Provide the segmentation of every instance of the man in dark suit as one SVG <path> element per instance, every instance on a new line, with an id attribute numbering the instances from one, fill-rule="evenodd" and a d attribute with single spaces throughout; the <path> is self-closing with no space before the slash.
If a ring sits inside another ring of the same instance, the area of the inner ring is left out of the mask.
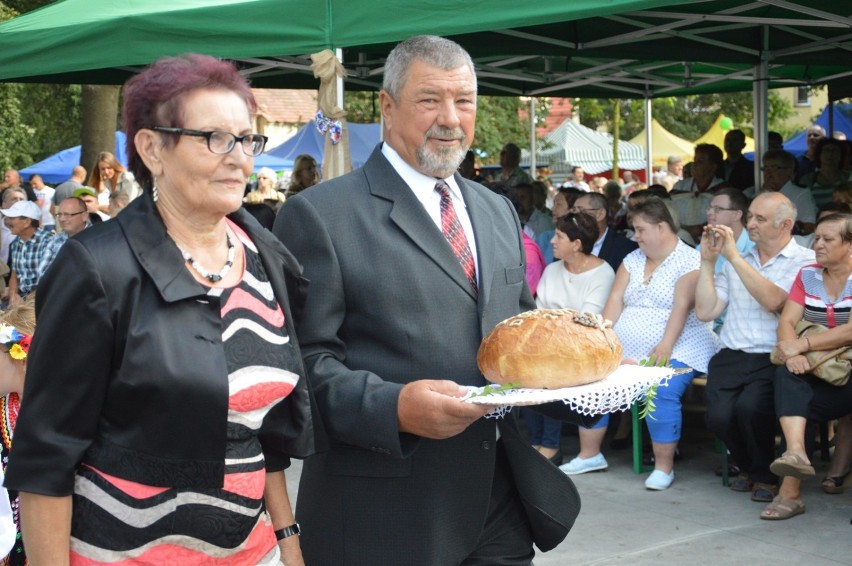
<path id="1" fill-rule="evenodd" d="M 399 44 L 388 57 L 380 100 L 386 139 L 360 170 L 313 187 L 286 201 L 273 229 L 304 265 L 304 275 L 312 282 L 297 332 L 331 445 L 330 451 L 306 460 L 300 482 L 297 513 L 305 562 L 312 565 L 442 565 L 531 564 L 533 543 L 546 551 L 564 539 L 579 510 L 579 496 L 569 479 L 528 445 L 519 432 L 515 415 L 497 421 L 483 418 L 488 409 L 462 402 L 463 386 L 485 384 L 475 360 L 481 338 L 504 318 L 535 307 L 524 281 L 524 250 L 517 216 L 509 201 L 455 173 L 472 141 L 476 108 L 476 80 L 471 59 L 459 45 L 442 38 L 426 35 Z M 452 247 L 442 231 L 454 227 Z"/>
<path id="2" fill-rule="evenodd" d="M 609 209 L 606 197 L 599 193 L 588 193 L 580 196 L 575 202 L 572 212 L 582 212 L 593 216 L 597 222 L 600 235 L 593 248 L 592 253 L 605 261 L 612 267 L 613 271 L 617 272 L 625 256 L 638 247 L 636 243 L 610 229 L 608 225 L 609 220 Z"/>

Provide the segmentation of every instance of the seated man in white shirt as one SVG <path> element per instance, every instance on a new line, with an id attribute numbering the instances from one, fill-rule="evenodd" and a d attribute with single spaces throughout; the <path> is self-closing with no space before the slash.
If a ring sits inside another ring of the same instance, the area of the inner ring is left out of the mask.
<path id="1" fill-rule="evenodd" d="M 769 464 L 774 460 L 775 418 L 773 385 L 775 370 L 769 355 L 776 341 L 777 315 L 781 310 L 800 267 L 814 261 L 814 251 L 799 246 L 791 236 L 796 217 L 796 206 L 781 193 L 760 193 L 750 205 L 746 227 L 755 247 L 741 255 L 737 249 L 732 228 L 719 224 L 705 227 L 701 243 L 701 268 L 696 290 L 695 314 L 702 321 L 715 320 L 728 308 L 720 336 L 723 348 L 709 361 L 707 383 L 707 427 L 725 443 L 743 472 L 731 485 L 732 490 L 751 492 L 752 501 L 771 502 L 778 490 L 778 478 L 769 471 Z M 727 261 L 714 279 L 716 263 L 721 254 Z"/>

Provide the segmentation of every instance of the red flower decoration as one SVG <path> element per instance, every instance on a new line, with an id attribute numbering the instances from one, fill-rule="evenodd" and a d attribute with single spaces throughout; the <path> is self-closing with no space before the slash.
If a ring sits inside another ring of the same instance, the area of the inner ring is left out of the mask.
<path id="1" fill-rule="evenodd" d="M 30 351 L 29 350 L 32 338 L 30 335 L 24 335 L 22 339 L 21 339 L 19 343 L 22 349 L 26 352 Z"/>

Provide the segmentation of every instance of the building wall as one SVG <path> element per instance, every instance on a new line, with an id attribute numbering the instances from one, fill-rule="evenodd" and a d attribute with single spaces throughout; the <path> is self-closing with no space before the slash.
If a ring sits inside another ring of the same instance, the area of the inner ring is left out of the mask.
<path id="1" fill-rule="evenodd" d="M 828 103 L 828 97 L 827 88 L 821 87 L 806 89 L 799 89 L 795 87 L 788 88 L 778 89 L 774 92 L 776 92 L 791 104 L 794 114 L 791 118 L 787 119 L 786 123 L 788 127 L 793 128 L 799 131 L 803 130 L 810 126 L 821 113 Z"/>

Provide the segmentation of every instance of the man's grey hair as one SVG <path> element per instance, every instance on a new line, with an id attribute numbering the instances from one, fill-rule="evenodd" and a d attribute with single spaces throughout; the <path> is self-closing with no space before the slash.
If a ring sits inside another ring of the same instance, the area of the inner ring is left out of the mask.
<path id="1" fill-rule="evenodd" d="M 773 227 L 779 227 L 785 220 L 790 219 L 793 226 L 795 224 L 797 217 L 797 208 L 795 204 L 787 198 L 783 201 L 780 201 L 777 206 L 773 223 Z"/>
<path id="2" fill-rule="evenodd" d="M 765 192 L 757 195 L 754 200 L 766 198 L 771 199 L 775 207 L 773 222 L 773 227 L 778 227 L 787 219 L 791 219 L 791 225 L 795 224 L 797 216 L 797 207 L 787 196 L 779 192 Z"/>
<path id="3" fill-rule="evenodd" d="M 26 201 L 27 197 L 25 190 L 20 188 L 14 187 L 5 190 L 2 195 L 2 204 L 4 205 L 8 204 L 11 200 L 13 194 L 17 194 L 23 196 Z"/>
<path id="4" fill-rule="evenodd" d="M 824 128 L 818 124 L 813 124 L 807 128 L 807 131 L 817 131 L 821 134 L 820 135 L 824 137 L 826 134 L 826 132 Z"/>
<path id="5" fill-rule="evenodd" d="M 125 206 L 131 201 L 130 196 L 127 192 L 122 190 L 112 192 L 109 196 L 109 200 L 116 204 L 116 205 Z"/>
<path id="6" fill-rule="evenodd" d="M 458 44 L 448 39 L 437 36 L 425 35 L 411 38 L 395 46 L 388 56 L 384 66 L 383 89 L 396 101 L 406 81 L 409 69 L 414 62 L 418 60 L 430 66 L 445 70 L 453 70 L 466 65 L 469 69 L 476 86 L 476 76 L 473 62 L 469 54 Z"/>

